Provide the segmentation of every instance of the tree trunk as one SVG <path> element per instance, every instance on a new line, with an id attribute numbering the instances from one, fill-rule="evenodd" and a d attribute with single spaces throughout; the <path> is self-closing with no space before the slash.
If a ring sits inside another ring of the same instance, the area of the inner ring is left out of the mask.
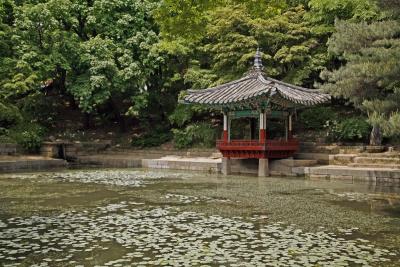
<path id="1" fill-rule="evenodd" d="M 127 131 L 126 118 L 126 117 L 120 114 L 117 114 L 117 118 L 120 129 L 121 132 L 124 133 Z"/>
<path id="2" fill-rule="evenodd" d="M 93 127 L 92 117 L 91 114 L 87 113 L 84 113 L 84 116 L 83 127 L 85 130 L 90 129 Z"/>
<path id="3" fill-rule="evenodd" d="M 120 131 L 124 133 L 125 132 L 127 131 L 126 115 L 121 114 L 119 104 L 118 102 L 123 100 L 111 98 L 109 102 L 109 106 L 110 110 L 109 112 L 112 112 L 113 116 L 113 120 L 117 121 Z"/>
<path id="4" fill-rule="evenodd" d="M 375 125 L 372 130 L 371 132 L 370 139 L 370 145 L 377 146 L 381 145 L 382 143 L 382 137 L 381 130 L 379 126 Z"/>

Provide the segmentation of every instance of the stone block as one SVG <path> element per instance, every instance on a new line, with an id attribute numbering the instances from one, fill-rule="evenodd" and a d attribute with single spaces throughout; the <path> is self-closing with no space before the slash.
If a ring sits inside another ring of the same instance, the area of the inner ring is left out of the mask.
<path id="1" fill-rule="evenodd" d="M 296 159 L 314 160 L 318 161 L 317 162 L 317 163 L 324 164 L 329 164 L 329 156 L 331 155 L 324 153 L 298 153 L 294 155 L 295 160 Z"/>
<path id="2" fill-rule="evenodd" d="M 385 151 L 385 147 L 383 146 L 366 146 L 366 152 L 371 153 L 380 153 Z"/>

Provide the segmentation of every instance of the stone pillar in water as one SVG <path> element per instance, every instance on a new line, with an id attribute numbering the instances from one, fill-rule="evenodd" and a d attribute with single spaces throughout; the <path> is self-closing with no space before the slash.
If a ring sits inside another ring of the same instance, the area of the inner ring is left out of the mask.
<path id="1" fill-rule="evenodd" d="M 222 174 L 226 175 L 230 175 L 231 173 L 231 160 L 229 158 L 223 157 L 222 160 L 222 168 L 221 170 Z"/>
<path id="2" fill-rule="evenodd" d="M 268 158 L 260 158 L 259 161 L 258 172 L 258 176 L 261 177 L 268 177 L 269 175 L 269 163 Z"/>

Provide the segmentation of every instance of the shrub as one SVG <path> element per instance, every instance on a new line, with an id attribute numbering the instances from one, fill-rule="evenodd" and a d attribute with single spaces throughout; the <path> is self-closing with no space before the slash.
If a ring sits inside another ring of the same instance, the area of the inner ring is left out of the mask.
<path id="1" fill-rule="evenodd" d="M 187 148 L 195 146 L 196 147 L 212 147 L 215 145 L 216 133 L 216 129 L 211 124 L 207 123 L 198 123 L 196 124 L 189 124 L 186 128 L 182 129 L 173 129 L 172 131 L 174 135 L 174 144 L 176 148 L 181 149 Z"/>
<path id="2" fill-rule="evenodd" d="M 314 130 L 318 130 L 324 127 L 327 122 L 335 119 L 336 115 L 332 108 L 328 107 L 315 107 L 302 111 L 299 117 L 300 119 L 300 123 L 303 125 L 305 129 Z"/>
<path id="3" fill-rule="evenodd" d="M 371 127 L 367 122 L 365 118 L 356 117 L 352 118 L 346 119 L 340 122 L 334 121 L 330 121 L 325 125 L 328 129 L 328 136 L 331 140 L 340 141 L 367 141 L 370 133 Z"/>
<path id="4" fill-rule="evenodd" d="M 174 111 L 169 117 L 169 121 L 173 124 L 179 127 L 182 127 L 183 125 L 191 120 L 194 114 L 193 110 L 192 110 L 191 106 L 186 105 L 182 104 L 178 104 L 178 105 Z"/>
<path id="5" fill-rule="evenodd" d="M 182 130 L 178 129 L 172 129 L 172 130 L 174 136 L 173 138 L 174 142 L 174 146 L 179 149 L 182 149 L 187 148 L 192 146 L 193 142 L 193 136 L 192 134 L 188 134 L 186 128 Z"/>
<path id="6" fill-rule="evenodd" d="M 11 128 L 10 134 L 11 138 L 15 140 L 17 144 L 18 144 L 26 151 L 30 153 L 33 153 L 38 152 L 43 141 L 44 129 L 38 125 L 36 124 L 30 123 L 26 123 L 28 124 L 22 124 L 12 129 Z"/>
<path id="7" fill-rule="evenodd" d="M 166 131 L 166 129 L 159 128 L 155 128 L 152 132 L 148 132 L 137 138 L 132 139 L 131 144 L 132 146 L 142 148 L 159 146 L 171 140 L 172 139 L 172 135 L 171 133 Z"/>
<path id="8" fill-rule="evenodd" d="M 47 97 L 39 93 L 37 94 L 30 95 L 21 100 L 18 104 L 25 118 L 29 118 L 29 119 L 38 123 L 46 127 L 52 127 L 55 125 L 56 119 L 58 115 L 57 111 L 59 108 L 59 101 L 57 97 Z"/>
<path id="9" fill-rule="evenodd" d="M 22 121 L 22 117 L 20 112 L 19 112 L 18 108 L 10 104 L 4 104 L 0 102 L 0 128 L 9 128 L 16 125 Z"/>

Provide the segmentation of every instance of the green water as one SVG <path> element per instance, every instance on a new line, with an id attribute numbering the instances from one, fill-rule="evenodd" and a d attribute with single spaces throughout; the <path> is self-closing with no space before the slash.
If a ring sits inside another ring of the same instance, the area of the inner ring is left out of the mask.
<path id="1" fill-rule="evenodd" d="M 78 170 L 65 172 L 0 175 L 0 265 L 9 266 L 342 266 L 400 266 L 400 188 L 379 186 L 359 183 L 355 184 L 287 178 L 263 178 L 239 176 L 222 176 L 199 173 L 135 170 Z"/>

